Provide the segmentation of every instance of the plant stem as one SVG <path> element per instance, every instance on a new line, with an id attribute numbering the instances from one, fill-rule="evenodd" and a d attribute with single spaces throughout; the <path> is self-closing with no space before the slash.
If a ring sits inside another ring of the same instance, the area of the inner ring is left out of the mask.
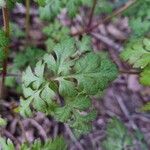
<path id="1" fill-rule="evenodd" d="M 126 70 L 120 70 L 118 71 L 122 74 L 133 74 L 137 75 L 141 72 L 134 70 L 136 71 L 132 71 L 128 70 L 130 71 Z"/>
<path id="2" fill-rule="evenodd" d="M 93 19 L 94 11 L 96 6 L 97 0 L 93 0 L 93 4 L 90 15 L 88 25 L 88 27 L 90 27 Z"/>
<path id="3" fill-rule="evenodd" d="M 2 77 L 1 94 L 0 96 L 3 97 L 4 93 L 5 82 L 5 78 L 7 73 L 7 67 L 8 55 L 9 45 L 7 45 L 4 49 L 4 54 L 5 56 L 3 62 L 3 66 Z M 7 7 L 2 8 L 3 19 L 4 29 L 6 35 L 9 39 L 9 11 L 7 5 L 5 6 Z"/>
<path id="4" fill-rule="evenodd" d="M 26 41 L 28 45 L 29 32 L 30 28 L 30 0 L 26 0 L 26 16 L 25 23 L 26 37 Z"/>
<path id="5" fill-rule="evenodd" d="M 96 28 L 101 24 L 105 23 L 114 17 L 120 15 L 122 13 L 137 2 L 139 1 L 136 0 L 131 0 L 129 1 L 123 6 L 115 11 L 110 15 L 105 18 L 101 21 L 96 24 L 95 25 L 85 29 L 85 30 L 80 31 L 76 33 L 70 34 L 73 36 L 81 35 L 85 33 L 89 33 L 90 32 Z"/>

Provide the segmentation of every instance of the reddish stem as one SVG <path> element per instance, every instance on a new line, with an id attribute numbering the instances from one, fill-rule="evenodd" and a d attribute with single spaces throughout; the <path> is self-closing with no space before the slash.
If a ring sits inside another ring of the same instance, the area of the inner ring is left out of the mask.
<path id="1" fill-rule="evenodd" d="M 95 29 L 101 24 L 105 23 L 114 17 L 119 15 L 138 1 L 134 0 L 130 0 L 132 1 L 129 1 L 122 7 L 115 11 L 110 15 L 105 18 L 93 26 L 90 27 L 85 29 L 86 30 L 84 30 L 71 34 L 73 36 L 81 35 L 85 33 L 88 33 Z"/>
<path id="2" fill-rule="evenodd" d="M 4 52 L 5 56 L 3 61 L 3 65 L 2 78 L 2 85 L 1 89 L 3 92 L 4 89 L 5 79 L 7 72 L 7 67 L 8 55 L 9 45 L 8 45 L 4 48 Z M 7 6 L 3 8 L 2 7 L 3 18 L 4 30 L 7 38 L 8 37 L 9 39 L 9 11 Z"/>
<path id="3" fill-rule="evenodd" d="M 90 15 L 88 25 L 88 27 L 90 27 L 93 19 L 94 11 L 96 6 L 97 0 L 93 0 L 93 4 Z"/>

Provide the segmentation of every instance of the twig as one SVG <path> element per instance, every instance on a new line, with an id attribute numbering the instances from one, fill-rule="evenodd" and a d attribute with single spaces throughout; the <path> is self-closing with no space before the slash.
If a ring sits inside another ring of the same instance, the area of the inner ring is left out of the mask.
<path id="1" fill-rule="evenodd" d="M 124 70 L 119 70 L 120 73 L 125 74 L 133 74 L 137 75 L 141 72 L 137 71 L 132 71 L 128 70 L 130 71 Z"/>
<path id="2" fill-rule="evenodd" d="M 94 12 L 97 2 L 97 0 L 93 0 L 93 4 L 90 14 L 88 25 L 88 27 L 90 27 L 93 19 Z"/>
<path id="3" fill-rule="evenodd" d="M 146 117 L 141 114 L 134 114 L 130 116 L 134 119 L 139 119 L 143 121 L 141 122 L 145 122 L 150 123 L 150 118 Z"/>
<path id="4" fill-rule="evenodd" d="M 13 119 L 12 123 L 10 125 L 10 131 L 13 135 L 15 133 L 17 124 L 18 123 L 18 119 L 14 118 L 16 119 Z M 9 105 L 8 109 L 10 107 Z"/>
<path id="5" fill-rule="evenodd" d="M 7 78 L 9 76 L 17 77 L 22 75 L 20 74 L 8 73 L 6 74 Z M 2 75 L 1 73 L 0 76 Z"/>
<path id="6" fill-rule="evenodd" d="M 24 126 L 21 120 L 18 120 L 18 123 L 22 131 L 22 134 L 25 140 L 24 142 L 28 142 L 28 137 L 27 139 L 26 133 L 24 127 Z"/>
<path id="7" fill-rule="evenodd" d="M 53 134 L 54 138 L 56 138 L 58 134 L 58 124 L 56 122 L 54 126 L 54 130 Z"/>
<path id="8" fill-rule="evenodd" d="M 41 125 L 36 121 L 33 119 L 27 119 L 27 121 L 29 121 L 32 125 L 33 126 L 38 130 L 40 135 L 41 135 L 44 140 L 47 140 L 47 136 L 45 131 Z"/>
<path id="9" fill-rule="evenodd" d="M 69 135 L 71 139 L 79 149 L 80 150 L 84 150 L 84 149 L 80 143 L 79 141 L 78 143 L 78 141 L 75 137 L 70 128 L 66 123 L 65 126 L 66 130 Z"/>
<path id="10" fill-rule="evenodd" d="M 4 129 L 4 134 L 6 137 L 10 139 L 17 145 L 20 143 L 17 138 L 14 137 L 11 133 Z"/>
<path id="11" fill-rule="evenodd" d="M 102 34 L 94 33 L 90 33 L 92 36 L 101 41 L 110 47 L 116 50 L 120 51 L 122 49 L 121 45 L 118 44 L 114 42 L 114 41 L 109 38 L 105 36 L 100 35 Z"/>
<path id="12" fill-rule="evenodd" d="M 117 101 L 121 109 L 125 116 L 129 121 L 129 122 L 134 130 L 136 130 L 138 128 L 136 124 L 134 122 L 130 114 L 129 113 L 129 112 L 121 97 L 115 96 L 114 94 L 114 97 Z"/>
<path id="13" fill-rule="evenodd" d="M 105 18 L 101 21 L 94 25 L 89 28 L 87 28 L 84 30 L 71 34 L 73 36 L 81 35 L 85 33 L 89 33 L 90 32 L 96 28 L 101 24 L 105 23 L 114 17 L 119 15 L 125 11 L 126 9 L 130 7 L 138 1 L 135 0 L 131 0 L 127 2 L 124 6 L 119 9 L 115 11 L 110 15 Z"/>

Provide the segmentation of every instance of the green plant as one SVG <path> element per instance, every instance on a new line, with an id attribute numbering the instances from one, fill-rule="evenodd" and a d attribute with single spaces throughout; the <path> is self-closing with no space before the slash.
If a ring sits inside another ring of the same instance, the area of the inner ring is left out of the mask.
<path id="1" fill-rule="evenodd" d="M 42 150 L 40 149 L 45 150 L 66 150 L 66 144 L 63 138 L 61 137 L 57 137 L 53 139 L 50 139 L 46 141 L 43 144 L 40 140 L 36 140 L 32 143 L 34 144 L 24 143 L 20 146 L 20 150 Z M 6 140 L 2 138 L 0 138 L 0 142 L 2 149 L 3 150 L 15 150 L 15 146 L 12 142 L 12 141 L 8 139 Z"/>
<path id="2" fill-rule="evenodd" d="M 21 30 L 19 26 L 16 24 L 12 22 L 10 24 L 10 37 L 15 38 L 24 38 L 25 36 L 25 32 L 24 34 L 23 30 Z"/>
<path id="3" fill-rule="evenodd" d="M 7 122 L 6 120 L 0 117 L 0 127 L 6 126 Z"/>
<path id="4" fill-rule="evenodd" d="M 6 5 L 10 8 L 14 7 L 15 4 L 18 3 L 22 2 L 22 0 L 0 0 L 0 7 L 4 8 Z"/>
<path id="5" fill-rule="evenodd" d="M 106 138 L 102 143 L 104 150 L 119 150 L 126 149 L 130 146 L 131 147 L 133 143 L 132 144 L 132 139 L 130 134 L 129 133 L 127 129 L 121 121 L 115 118 L 114 118 L 108 123 L 107 127 L 106 136 Z"/>
<path id="6" fill-rule="evenodd" d="M 150 8 L 149 10 L 150 1 L 148 0 L 137 0 L 135 4 L 136 5 L 134 5 L 125 12 L 125 15 L 129 17 L 129 24 L 131 27 L 132 31 L 131 38 L 141 37 L 144 36 L 144 35 L 149 33 L 150 25 L 149 21 L 150 19 Z"/>
<path id="7" fill-rule="evenodd" d="M 138 129 L 136 129 L 133 133 L 129 131 L 125 125 L 124 125 L 122 121 L 116 118 L 112 118 L 108 124 L 107 125 L 106 133 L 106 137 L 102 142 L 102 146 L 104 150 L 118 150 L 131 149 L 131 150 L 136 148 L 134 144 L 135 139 L 139 144 L 138 145 L 139 149 L 144 150 L 148 150 L 148 147 L 145 141 L 144 136 L 140 130 Z"/>
<path id="8" fill-rule="evenodd" d="M 125 50 L 121 53 L 121 57 L 125 60 L 129 62 L 129 63 L 133 65 L 133 67 L 138 69 L 140 74 L 140 83 L 145 86 L 150 86 L 150 39 L 148 38 L 137 38 L 139 39 L 134 39 L 129 42 L 126 46 Z M 149 102 L 141 108 L 141 111 L 150 111 L 150 104 Z"/>
<path id="9" fill-rule="evenodd" d="M 62 26 L 59 21 L 55 20 L 53 24 L 49 24 L 51 25 L 45 27 L 43 30 L 43 32 L 48 38 L 45 43 L 46 43 L 48 53 L 49 52 L 51 52 L 52 51 L 54 46 L 58 43 L 60 43 L 60 41 L 65 40 L 67 38 L 69 38 L 69 28 Z"/>
<path id="10" fill-rule="evenodd" d="M 146 86 L 150 86 L 150 77 L 149 79 L 150 71 L 150 39 L 146 38 L 142 38 L 138 39 L 135 39 L 129 42 L 126 47 L 124 51 L 122 52 L 121 57 L 125 60 L 129 62 L 129 63 L 133 65 L 134 68 L 139 68 L 141 72 L 140 78 L 140 82 L 144 85 Z"/>
<path id="11" fill-rule="evenodd" d="M 83 43 L 77 42 L 73 39 L 69 39 L 58 44 L 54 47 L 54 51 L 51 55 L 46 54 L 41 61 L 37 63 L 33 72 L 29 66 L 23 74 L 23 89 L 25 100 L 21 100 L 21 104 L 20 113 L 24 116 L 28 116 L 32 115 L 31 104 L 35 111 L 40 111 L 48 115 L 54 116 L 58 121 L 66 123 L 70 125 L 70 127 L 74 128 L 76 135 L 80 135 L 89 131 L 90 127 L 88 122 L 92 121 L 96 117 L 95 111 L 92 111 L 91 102 L 90 97 L 96 95 L 100 93 L 107 87 L 110 82 L 116 78 L 117 74 L 117 69 L 115 65 L 109 60 L 105 54 L 97 54 L 93 53 L 87 43 Z"/>
<path id="12" fill-rule="evenodd" d="M 63 8 L 67 8 L 67 10 L 69 17 L 73 18 L 78 13 L 79 9 L 79 7 L 84 5 L 88 7 L 91 7 L 93 5 L 93 1 L 89 0 L 58 0 L 49 0 L 45 1 L 40 1 L 39 5 L 40 4 L 42 4 L 42 8 L 41 6 L 39 10 L 40 12 L 40 17 L 45 20 L 50 21 L 50 20 L 54 20 L 61 11 Z M 97 4 L 95 8 L 95 12 L 96 14 L 101 13 L 112 12 L 113 8 L 113 4 L 112 6 L 111 2 L 104 0 L 97 0 Z M 103 7 L 106 6 L 107 4 L 107 7 Z"/>
<path id="13" fill-rule="evenodd" d="M 41 59 L 44 54 L 44 50 L 33 47 L 28 47 L 22 52 L 21 52 L 15 57 L 14 61 L 13 65 L 14 63 L 14 68 L 12 69 L 19 70 L 24 70 L 26 67 L 27 66 L 29 65 L 33 67 L 36 63 L 37 61 Z"/>
<path id="14" fill-rule="evenodd" d="M 73 129 L 74 134 L 78 137 L 83 134 L 87 134 L 92 129 L 91 125 L 97 114 L 93 105 L 92 98 L 100 95 L 117 76 L 118 72 L 116 67 L 109 59 L 106 53 L 93 53 L 91 45 L 91 39 L 85 34 L 92 35 L 90 31 L 94 31 L 100 24 L 108 21 L 114 17 L 123 13 L 130 18 L 129 23 L 131 25 L 132 31 L 129 41 L 121 55 L 124 60 L 129 62 L 135 68 L 137 68 L 140 73 L 140 81 L 143 85 L 150 86 L 150 41 L 148 33 L 150 27 L 149 22 L 150 19 L 149 0 L 136 0 L 128 1 L 126 5 L 113 12 L 113 9 L 116 9 L 126 2 L 126 0 L 118 0 L 115 4 L 108 0 L 34 0 L 39 4 L 40 8 L 39 9 L 41 18 L 50 22 L 50 24 L 43 29 L 43 32 L 48 38 L 46 42 L 47 49 L 47 53 L 40 49 L 29 45 L 30 13 L 30 0 L 26 0 L 26 44 L 23 46 L 27 47 L 24 52 L 17 53 L 13 63 L 13 67 L 10 73 L 20 73 L 25 69 L 27 65 L 31 65 L 23 72 L 22 83 L 22 87 L 24 96 L 22 96 L 19 109 L 22 116 L 27 117 L 31 117 L 35 112 L 40 111 L 47 115 L 52 117 L 59 122 L 65 123 L 64 125 Z M 16 2 L 23 2 L 20 0 L 0 0 L 0 8 L 2 8 L 3 12 L 4 31 L 0 29 L 0 55 L 2 62 L 2 89 L 4 84 L 12 88 L 19 86 L 14 77 L 7 77 L 7 63 L 9 44 L 9 37 L 14 38 L 13 33 L 15 32 L 16 38 L 20 37 L 24 38 L 24 33 L 20 31 L 16 25 L 9 26 L 9 10 L 15 6 Z M 133 135 L 131 135 L 123 123 L 116 119 L 112 119 L 107 128 L 107 135 L 106 139 L 103 143 L 103 147 L 107 150 L 111 149 L 120 150 L 132 145 Z M 87 24 L 83 28 L 84 30 L 74 35 L 69 33 L 69 28 L 63 26 L 56 20 L 62 9 L 66 8 L 69 17 L 72 19 L 79 13 L 79 7 L 83 7 L 89 10 L 89 19 Z M 65 150 L 66 146 L 62 138 L 55 138 L 57 139 L 41 142 L 40 140 L 36 141 L 31 145 L 28 143 L 22 143 L 20 147 L 21 150 L 26 150 L 31 149 L 36 150 L 40 149 Z M 10 140 L 0 139 L 0 142 L 3 149 L 14 150 L 15 146 Z M 92 24 L 93 16 L 102 14 L 102 20 L 95 25 Z M 144 138 L 138 133 L 136 137 L 140 140 L 141 144 Z M 0 125 L 7 125 L 4 119 L 0 118 Z M 150 110 L 149 104 L 143 107 L 143 110 Z M 112 14 L 103 19 L 103 16 L 112 12 Z M 141 145 L 143 150 L 147 150 L 145 145 Z M 80 35 L 79 38 L 72 38 L 76 35 Z"/>
<path id="15" fill-rule="evenodd" d="M 12 67 L 8 67 L 8 73 L 13 74 L 17 73 L 21 73 L 21 71 L 23 71 L 26 67 L 27 66 L 29 65 L 33 67 L 34 65 L 35 67 L 36 62 L 42 58 L 45 53 L 44 50 L 33 47 L 27 47 L 23 52 L 19 52 L 15 58 L 14 57 L 13 65 Z M 13 88 L 15 88 L 17 92 L 18 93 L 22 93 L 22 89 L 20 84 L 18 84 L 18 81 L 17 81 L 15 76 L 7 76 L 5 82 L 6 87 Z M 22 35 L 21 33 L 20 37 Z M 17 36 L 19 36 L 18 34 Z"/>

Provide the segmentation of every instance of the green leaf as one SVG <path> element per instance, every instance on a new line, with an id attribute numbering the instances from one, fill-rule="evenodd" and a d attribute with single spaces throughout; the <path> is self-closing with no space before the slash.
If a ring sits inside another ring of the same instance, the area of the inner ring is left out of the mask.
<path id="1" fill-rule="evenodd" d="M 132 140 L 131 136 L 128 131 L 127 129 L 121 121 L 115 118 L 114 118 L 111 120 L 112 121 L 108 123 L 107 128 L 106 134 L 106 138 L 102 143 L 102 147 L 103 145 L 104 150 L 120 150 L 128 148 L 130 146 L 132 146 Z"/>
<path id="2" fill-rule="evenodd" d="M 12 87 L 11 88 L 15 87 L 16 82 L 14 77 L 6 77 L 5 81 L 5 85 L 8 87 Z"/>
<path id="3" fill-rule="evenodd" d="M 0 52 L 2 52 L 5 47 L 8 46 L 9 40 L 6 36 L 4 31 L 0 29 Z"/>
<path id="4" fill-rule="evenodd" d="M 142 105 L 141 111 L 145 112 L 149 112 L 150 110 L 150 102 L 147 102 L 143 107 Z"/>
<path id="5" fill-rule="evenodd" d="M 134 135 L 137 140 L 139 143 L 139 148 L 143 150 L 148 150 L 148 146 L 145 140 L 144 135 L 138 128 L 137 130 L 136 130 Z"/>
<path id="6" fill-rule="evenodd" d="M 83 95 L 82 95 L 75 97 L 75 99 L 72 103 L 71 101 L 71 106 L 76 109 L 83 110 L 89 108 L 91 106 L 91 102 L 90 98 Z"/>
<path id="7" fill-rule="evenodd" d="M 21 38 L 25 37 L 25 32 L 22 31 L 24 30 L 21 30 L 19 26 L 15 23 L 11 22 L 10 25 L 10 36 L 13 38 L 17 37 L 15 38 Z M 17 54 L 17 56 L 18 56 L 18 55 Z"/>
<path id="8" fill-rule="evenodd" d="M 27 146 L 32 150 L 42 150 L 40 149 L 45 150 L 67 150 L 67 147 L 65 141 L 63 137 L 55 137 L 57 138 L 46 140 L 43 144 L 41 141 L 37 140 L 35 140 L 33 144 L 31 146 Z M 23 150 L 27 150 L 25 149 L 20 149 Z"/>
<path id="9" fill-rule="evenodd" d="M 66 121 L 70 118 L 71 114 L 71 107 L 67 106 L 63 106 L 65 107 L 56 108 L 55 113 L 55 115 L 54 115 L 56 119 L 57 120 L 61 122 L 68 122 Z"/>
<path id="10" fill-rule="evenodd" d="M 25 69 L 27 65 L 28 66 L 29 65 L 33 67 L 34 65 L 35 67 L 36 62 L 43 57 L 44 53 L 44 51 L 40 49 L 32 47 L 29 47 L 27 48 L 22 52 L 17 53 L 17 54 L 14 59 L 14 65 L 15 69 L 19 70 L 17 69 L 21 70 Z"/>
<path id="11" fill-rule="evenodd" d="M 30 108 L 30 105 L 32 101 L 32 99 L 25 100 L 21 99 L 20 101 L 20 105 L 19 110 L 20 114 L 24 117 L 27 117 L 25 116 L 30 117 L 32 114 L 32 112 Z"/>
<path id="12" fill-rule="evenodd" d="M 64 90 L 63 92 L 64 87 L 67 88 L 66 85 L 67 85 L 70 92 L 66 91 L 67 92 L 71 95 L 75 94 L 75 92 L 77 87 L 79 92 L 80 91 L 87 93 L 89 95 L 96 95 L 99 91 L 103 91 L 107 86 L 108 83 L 116 77 L 117 73 L 116 67 L 107 59 L 107 55 L 103 57 L 103 54 L 95 54 L 92 52 L 87 53 L 83 55 L 82 56 L 82 57 L 76 60 L 70 58 L 73 56 L 77 53 L 72 40 L 70 38 L 70 41 L 62 42 L 64 43 L 60 44 L 54 48 L 56 55 L 57 58 L 56 61 L 52 55 L 50 55 L 49 60 L 47 57 L 45 62 L 48 62 L 47 64 L 52 71 L 57 76 L 55 80 L 59 81 L 59 90 L 60 94 L 64 95 Z M 74 82 L 71 81 L 76 78 L 78 85 Z M 76 72 L 72 75 L 71 73 L 71 69 Z M 52 67 L 50 66 L 54 66 L 54 68 Z M 76 84 L 76 88 L 75 87 Z"/>
<path id="13" fill-rule="evenodd" d="M 54 118 L 56 118 L 56 120 L 67 124 L 73 129 L 74 134 L 78 137 L 83 134 L 85 134 L 92 130 L 91 124 L 90 122 L 96 118 L 96 112 L 94 111 L 88 113 L 82 114 L 82 111 L 84 111 L 90 107 L 91 106 L 91 102 L 90 98 L 85 96 L 86 95 L 81 95 L 74 98 L 67 98 L 65 99 L 66 105 L 62 107 L 58 108 L 56 108 L 54 114 Z"/>
<path id="14" fill-rule="evenodd" d="M 47 0 L 45 6 L 44 7 L 40 7 L 39 12 L 40 10 L 40 16 L 42 19 L 50 21 L 51 20 L 59 14 L 61 8 L 62 2 L 58 0 L 52 1 L 54 0 Z"/>
<path id="15" fill-rule="evenodd" d="M 140 77 L 141 75 L 140 80 L 141 84 L 145 85 L 146 86 L 150 86 L 150 65 L 148 66 L 141 72 Z"/>
<path id="16" fill-rule="evenodd" d="M 40 15 L 42 19 L 49 21 L 54 20 L 64 7 L 65 8 L 67 9 L 68 16 L 72 18 L 76 16 L 76 15 L 79 11 L 80 6 L 92 7 L 91 6 L 93 5 L 93 1 L 89 0 L 60 0 L 62 1 L 58 0 L 47 0 L 45 6 L 40 8 Z M 112 4 L 109 1 L 103 0 L 99 1 L 97 1 L 97 5 L 96 6 L 94 14 L 95 12 L 95 14 L 104 13 L 108 13 L 112 12 L 113 8 L 114 8 Z M 108 7 L 105 7 L 106 6 Z"/>
<path id="17" fill-rule="evenodd" d="M 82 40 L 77 43 L 77 47 L 80 53 L 80 54 L 85 52 L 90 51 L 92 50 L 91 43 L 91 38 L 87 36 L 84 36 L 82 39 Z"/>
<path id="18" fill-rule="evenodd" d="M 133 64 L 133 67 L 137 68 L 141 67 L 139 68 L 143 68 L 146 67 L 149 63 L 150 65 L 150 40 L 146 38 L 142 39 L 142 40 L 140 39 L 134 40 L 129 43 L 126 47 L 125 49 L 121 55 L 124 60 L 128 60 L 130 64 Z"/>
<path id="19" fill-rule="evenodd" d="M 46 0 L 33 0 L 36 2 L 41 6 L 45 6 L 46 2 Z"/>
<path id="20" fill-rule="evenodd" d="M 67 99 L 66 97 L 66 101 L 68 103 L 63 107 L 59 108 L 55 110 L 55 115 L 57 116 L 59 117 L 57 117 L 59 121 L 63 122 L 67 121 L 67 120 L 70 116 L 70 112 L 75 113 L 76 113 L 76 111 L 77 109 L 82 111 L 83 110 L 87 109 L 91 106 L 91 102 L 90 98 L 85 96 L 86 95 L 81 95 L 79 96 L 78 96 L 74 98 L 69 98 Z M 62 117 L 62 116 L 63 113 L 63 116 L 66 116 L 64 117 Z M 64 118 L 66 119 L 63 119 Z M 62 121 L 63 120 L 65 121 Z"/>
<path id="21" fill-rule="evenodd" d="M 54 51 L 53 50 L 54 46 L 58 43 L 68 38 L 70 31 L 69 33 L 69 28 L 62 26 L 59 21 L 55 20 L 54 23 L 51 24 L 43 29 L 43 33 L 49 38 L 46 40 L 46 44 L 48 52 Z"/>
<path id="22" fill-rule="evenodd" d="M 90 45 L 88 45 L 90 39 L 86 38 L 82 39 L 82 41 L 78 41 L 72 38 L 63 41 L 55 46 L 53 53 L 45 55 L 42 60 L 37 63 L 35 69 L 34 67 L 33 72 L 29 66 L 24 73 L 22 78 L 23 84 L 24 102 L 29 100 L 30 101 L 26 106 L 30 108 L 33 108 L 32 112 L 36 111 L 40 111 L 46 114 L 51 115 L 58 121 L 66 123 L 70 125 L 76 133 L 75 134 L 79 136 L 79 134 L 87 133 L 91 127 L 91 122 L 95 117 L 96 112 L 93 112 L 91 107 L 92 103 L 89 97 L 95 95 L 106 88 L 109 84 L 112 81 L 116 78 L 117 74 L 117 69 L 115 65 L 109 60 L 107 55 L 102 53 L 97 54 L 91 51 Z M 81 46 L 81 42 L 83 42 L 83 46 Z M 82 129 L 80 129 L 81 123 L 82 125 Z M 23 106 L 20 108 L 24 110 Z"/>
<path id="23" fill-rule="evenodd" d="M 73 96 L 77 95 L 77 90 L 74 84 L 71 83 L 73 82 L 63 79 L 62 78 L 59 82 L 60 86 L 59 87 L 59 92 L 60 92 L 62 96 L 67 96 L 65 95 L 69 96 L 73 97 Z"/>
<path id="24" fill-rule="evenodd" d="M 0 138 L 0 146 L 1 146 L 3 150 L 15 150 L 15 148 L 11 140 L 9 139 L 6 140 L 2 138 Z"/>
<path id="25" fill-rule="evenodd" d="M 146 34 L 144 33 L 148 33 L 147 32 L 150 28 L 149 20 L 144 20 L 144 21 L 143 23 L 143 18 L 139 17 L 140 18 L 132 18 L 129 23 L 129 25 L 130 25 L 132 29 L 132 33 L 131 37 L 135 38 L 133 37 L 139 37 Z"/>
<path id="26" fill-rule="evenodd" d="M 14 7 L 16 3 L 21 3 L 23 1 L 21 0 L 7 0 L 7 5 L 9 9 L 15 8 Z"/>
<path id="27" fill-rule="evenodd" d="M 20 150 L 67 150 L 67 146 L 65 141 L 63 137 L 59 136 L 61 137 L 57 137 L 53 139 L 49 139 L 43 142 L 40 140 L 35 140 L 32 144 L 26 143 L 22 143 L 20 146 Z M 0 145 L 2 149 L 3 150 L 15 150 L 15 147 L 11 140 L 7 139 L 9 140 L 6 140 L 2 138 L 0 138 Z"/>
<path id="28" fill-rule="evenodd" d="M 129 17 L 129 24 L 131 27 L 132 31 L 131 38 L 134 38 L 141 37 L 149 33 L 150 26 L 149 22 L 150 16 L 150 8 L 149 10 L 150 1 L 148 0 L 139 0 L 135 2 L 133 6 L 129 8 L 125 11 L 125 15 Z"/>
<path id="29" fill-rule="evenodd" d="M 150 85 L 150 81 L 149 77 L 150 73 L 149 70 L 150 72 L 150 39 L 146 38 L 142 38 L 144 39 L 137 39 L 132 41 L 128 44 L 123 52 L 122 51 L 121 57 L 125 60 L 129 62 L 129 63 L 133 65 L 134 68 L 139 68 L 141 69 L 140 80 L 140 81 L 142 84 L 147 86 Z"/>
<path id="30" fill-rule="evenodd" d="M 6 120 L 0 117 L 0 126 L 6 126 L 7 122 Z"/>
<path id="31" fill-rule="evenodd" d="M 76 111 L 75 113 L 74 111 L 74 121 L 70 123 L 70 125 L 73 129 L 75 135 L 78 137 L 81 135 L 89 133 L 92 129 L 92 127 L 91 123 L 94 119 L 95 120 L 97 114 L 96 111 L 92 111 L 88 113 L 83 114 Z"/>

